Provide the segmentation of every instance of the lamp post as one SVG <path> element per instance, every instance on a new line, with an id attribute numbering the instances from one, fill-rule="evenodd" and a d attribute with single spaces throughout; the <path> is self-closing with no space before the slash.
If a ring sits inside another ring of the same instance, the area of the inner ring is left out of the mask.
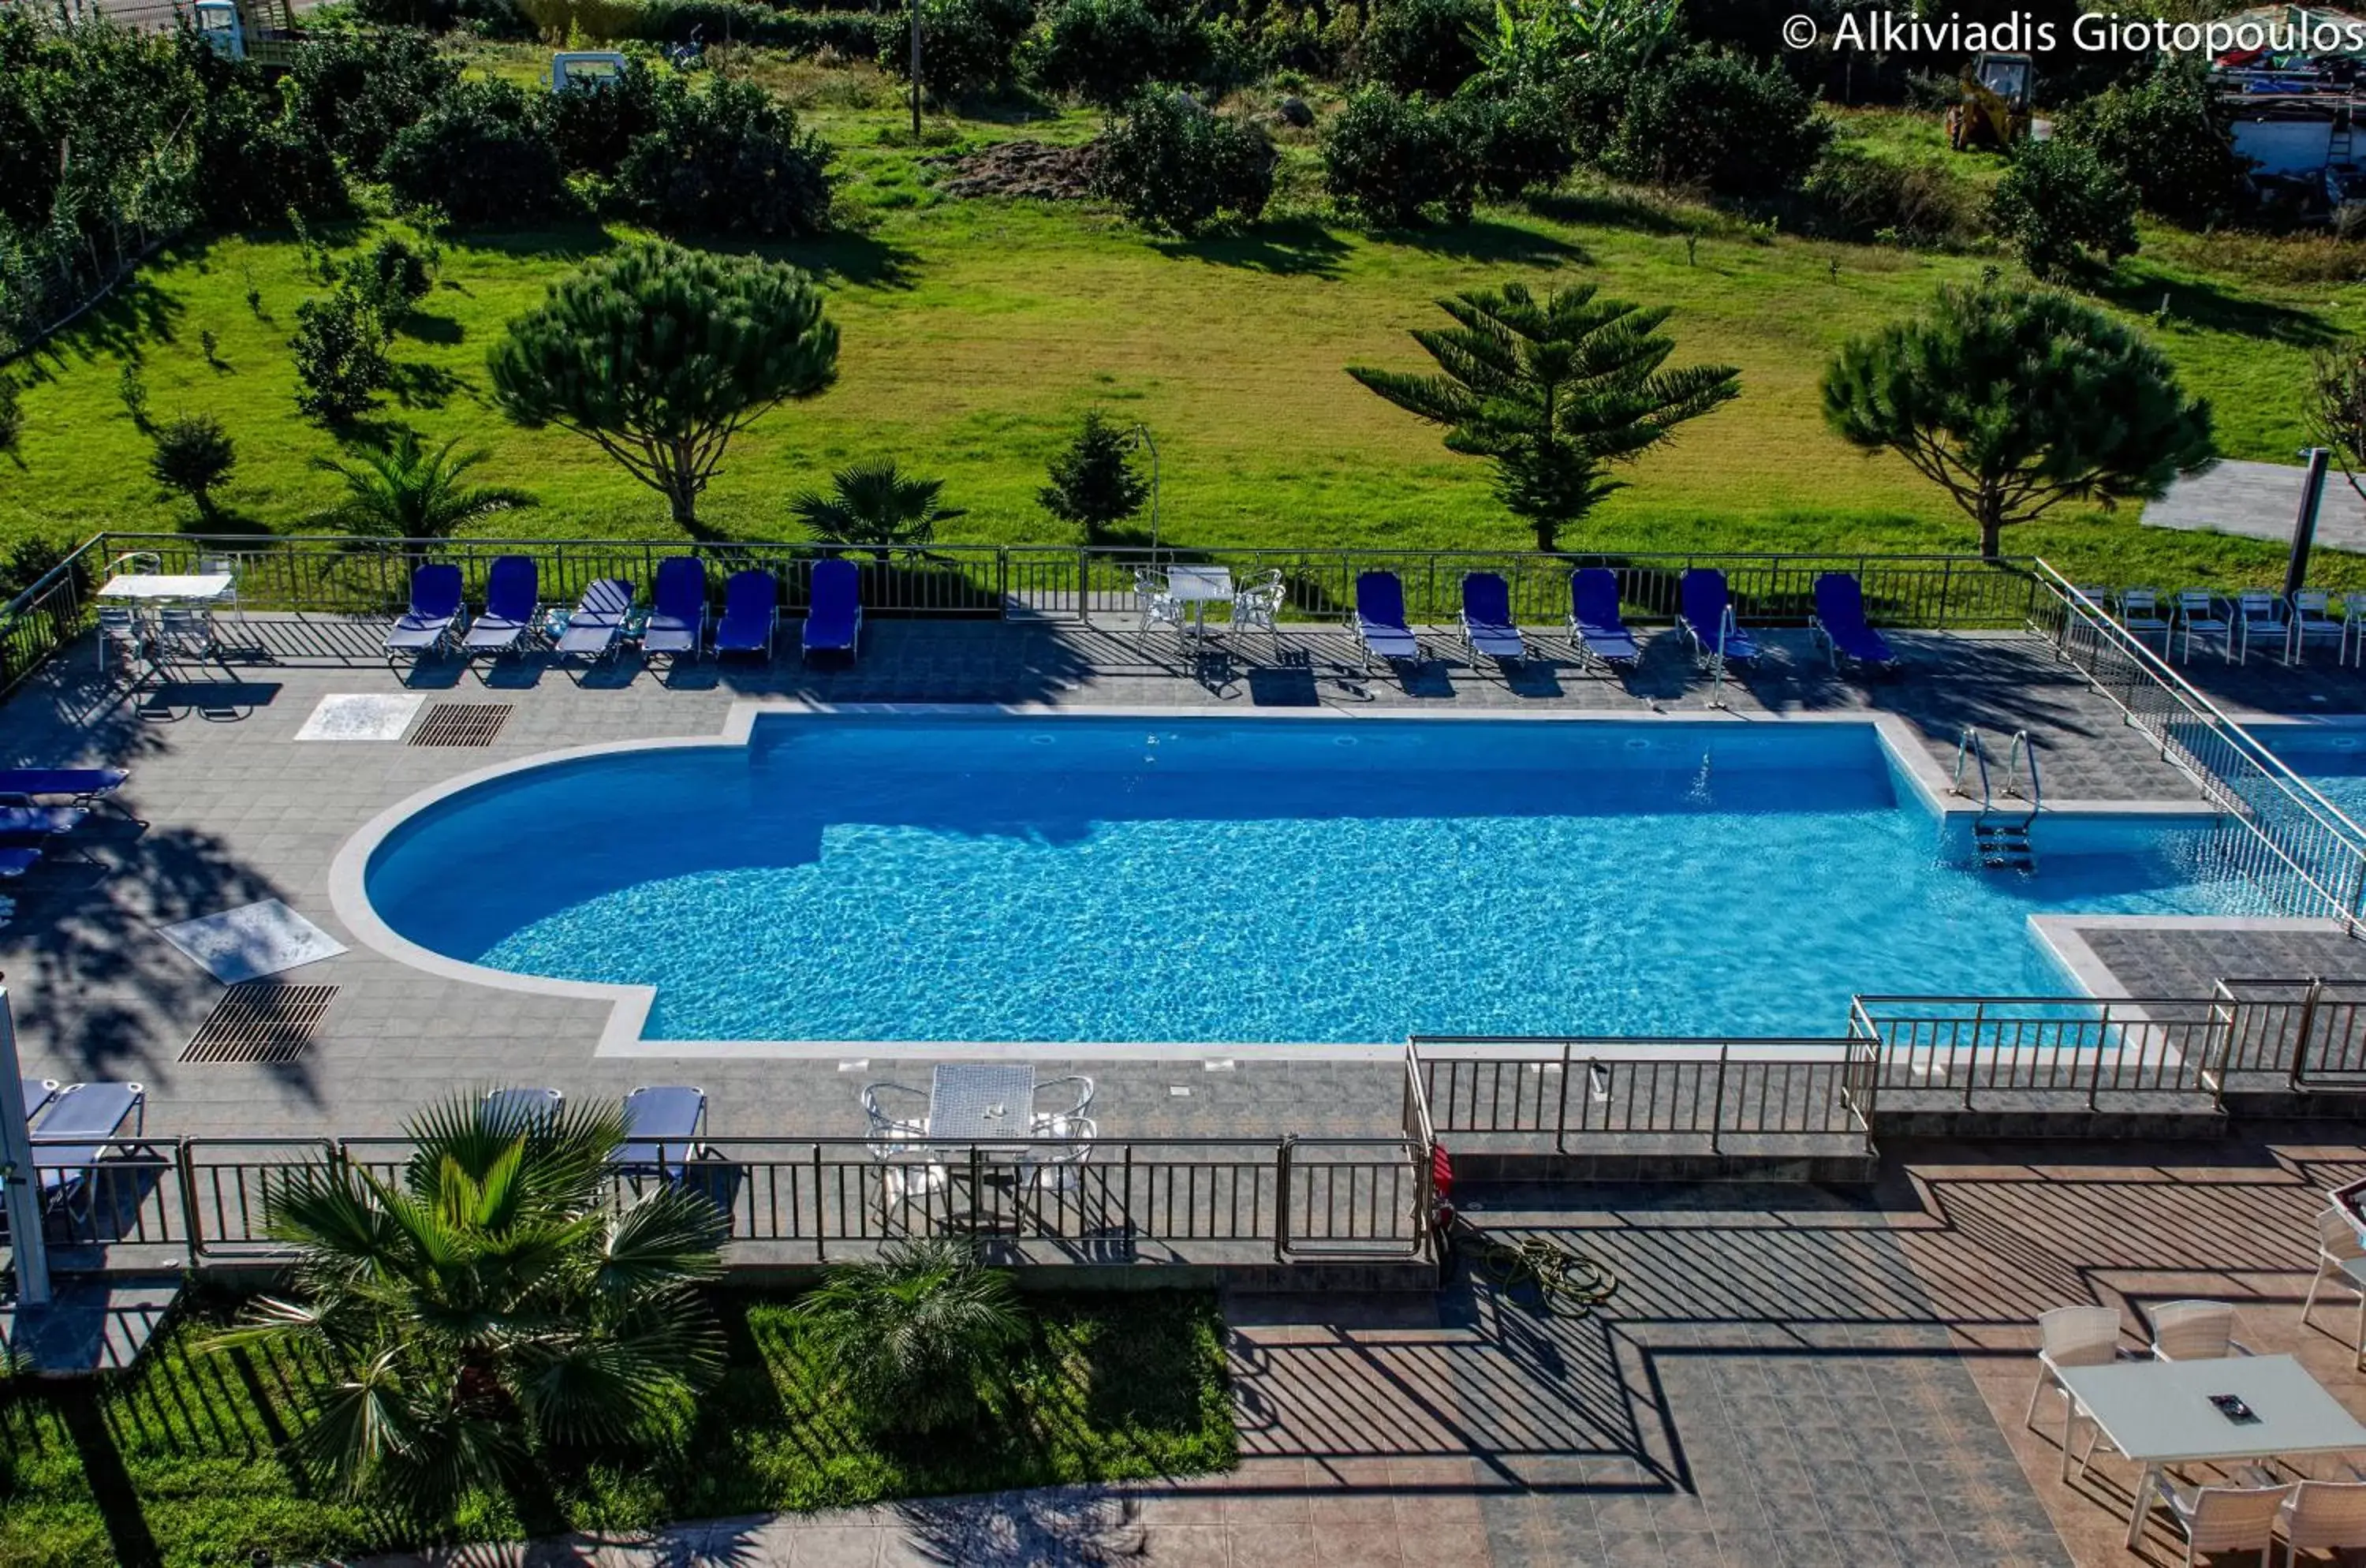
<path id="1" fill-rule="evenodd" d="M 910 0 L 910 109 L 913 141 L 916 153 L 919 146 L 921 132 L 921 88 L 922 50 L 920 0 Z"/>
<path id="2" fill-rule="evenodd" d="M 5 987 L 0 987 L 0 1183 L 4 1185 L 19 1303 L 30 1307 L 46 1306 L 51 1299 L 38 1174 L 34 1166 L 12 1011 Z"/>
<path id="3" fill-rule="evenodd" d="M 2307 568 L 2321 506 L 2321 500 L 2330 452 L 2325 447 L 2310 447 L 2300 454 L 2306 463 L 2300 502 L 2292 537 L 2283 590 L 2287 604 L 2305 584 Z"/>
<path id="4" fill-rule="evenodd" d="M 1148 427 L 1138 421 L 1133 425 L 1130 434 L 1134 441 L 1149 452 L 1153 468 L 1151 490 L 1152 530 L 1151 550 L 1154 564 L 1157 554 L 1160 528 L 1159 492 L 1159 462 L 1157 450 Z"/>

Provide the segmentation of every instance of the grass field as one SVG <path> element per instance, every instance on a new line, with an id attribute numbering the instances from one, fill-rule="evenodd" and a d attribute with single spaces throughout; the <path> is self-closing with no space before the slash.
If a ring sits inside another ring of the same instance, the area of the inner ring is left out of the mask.
<path id="1" fill-rule="evenodd" d="M 979 1430 L 896 1449 L 865 1439 L 797 1354 L 794 1324 L 778 1299 L 722 1297 L 731 1365 L 677 1450 L 627 1464 L 537 1455 L 530 1486 L 472 1494 L 438 1535 L 459 1540 L 512 1540 L 573 1529 L 631 1530 L 662 1522 L 1091 1480 L 1188 1474 L 1229 1467 L 1235 1450 L 1213 1298 L 1189 1292 L 1031 1297 L 1037 1329 Z M 297 1409 L 286 1392 L 305 1374 L 282 1354 L 192 1355 L 229 1306 L 212 1299 L 178 1319 L 130 1375 L 100 1385 L 0 1384 L 0 1563 L 11 1568 L 98 1568 L 135 1561 L 186 1565 L 303 1561 L 425 1544 L 422 1533 L 308 1487 L 277 1455 Z"/>
<path id="2" fill-rule="evenodd" d="M 1861 457 L 1824 429 L 1817 377 L 1841 339 L 1916 310 L 1940 281 L 1974 278 L 1993 260 L 1796 240 L 1664 200 L 1580 188 L 1482 215 L 1469 228 L 1374 238 L 1326 220 L 1311 197 L 1312 147 L 1290 146 L 1279 216 L 1251 235 L 1189 244 L 1153 240 L 1087 208 L 944 198 L 932 188 L 874 77 L 783 69 L 783 85 L 840 148 L 851 233 L 776 252 L 822 277 L 844 340 L 839 385 L 813 402 L 783 409 L 735 443 L 702 511 L 742 536 L 795 537 L 787 499 L 852 458 L 884 455 L 946 479 L 948 502 L 969 509 L 947 537 L 1018 542 L 1067 537 L 1034 503 L 1044 462 L 1088 405 L 1149 426 L 1159 448 L 1165 536 L 1182 545 L 1513 546 L 1526 534 L 1491 498 L 1485 466 L 1445 453 L 1436 434 L 1349 381 L 1346 365 L 1425 366 L 1406 329 L 1436 321 L 1435 297 L 1517 278 L 1583 277 L 1620 297 L 1673 305 L 1679 359 L 1740 367 L 1743 396 L 1649 457 L 1569 544 L 1590 548 L 1942 550 L 1968 548 L 1972 532 L 1943 497 L 1891 458 Z M 144 272 L 124 299 L 20 367 L 28 424 L 17 462 L 0 459 L 0 536 L 185 525 L 194 511 L 155 491 L 143 468 L 147 444 L 118 397 L 126 357 L 138 357 L 154 420 L 201 408 L 220 416 L 240 446 L 240 468 L 220 500 L 245 525 L 282 531 L 333 527 L 335 439 L 296 417 L 287 340 L 298 302 L 322 288 L 286 234 L 189 244 Z M 485 350 L 560 270 L 621 237 L 590 226 L 446 242 L 442 284 L 397 346 L 403 385 L 363 434 L 402 423 L 490 447 L 482 478 L 531 491 L 541 503 L 495 530 L 540 536 L 665 536 L 663 505 L 581 441 L 507 426 L 485 399 Z M 2286 461 L 2304 440 L 2301 380 L 2309 351 L 2366 326 L 2366 286 L 2276 280 L 2278 253 L 2250 248 L 2251 273 L 2212 267 L 2213 246 L 2166 234 L 2124 267 L 2111 300 L 2142 321 L 2214 407 L 2226 456 Z M 2070 511 L 2008 536 L 2008 545 L 2103 580 L 2247 581 L 2272 575 L 2280 551 L 2246 541 L 2159 533 Z M 1846 117 L 1848 131 L 1892 156 L 1947 156 L 1919 119 L 1872 112 Z M 1086 136 L 1095 119 L 1075 112 L 1046 121 L 969 120 L 931 127 L 947 137 Z M 2331 556 L 2319 575 L 2331 586 L 2366 586 L 2366 562 Z M 491 68 L 519 73 L 524 58 L 491 54 Z M 199 352 L 205 331 L 219 340 L 218 366 Z M 332 237 L 347 246 L 367 238 L 366 223 Z M 1684 231 L 1704 233 L 1688 265 Z"/>

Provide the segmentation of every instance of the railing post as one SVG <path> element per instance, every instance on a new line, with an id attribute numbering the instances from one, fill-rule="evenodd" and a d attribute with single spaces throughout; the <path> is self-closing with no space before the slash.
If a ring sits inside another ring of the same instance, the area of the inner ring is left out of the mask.
<path id="1" fill-rule="evenodd" d="M 2306 1081 L 2305 1065 L 2312 1043 L 2318 1005 L 2321 998 L 2324 982 L 2321 976 L 2312 976 L 2303 996 L 2300 1021 L 2296 1031 L 2294 1046 L 2288 1077 L 2289 1086 L 2296 1090 L 2304 1088 Z"/>
<path id="2" fill-rule="evenodd" d="M 2110 1038 L 2110 1005 L 2107 1001 L 2101 1008 L 2100 1024 L 2095 1044 L 2094 1063 L 2090 1072 L 2088 1099 L 2090 1112 L 2100 1111 L 2099 1095 L 2105 1041 Z"/>
<path id="3" fill-rule="evenodd" d="M 817 1263 L 826 1261 L 827 1208 L 822 1145 L 817 1142 L 813 1145 L 812 1159 L 815 1256 Z M 883 1187 L 883 1214 L 884 1205 Z M 867 1207 L 867 1195 L 863 1201 Z"/>
<path id="4" fill-rule="evenodd" d="M 1080 623 L 1087 626 L 1091 626 L 1089 573 L 1090 555 L 1087 547 L 1080 547 L 1076 556 L 1078 597 L 1077 613 Z"/>
<path id="5" fill-rule="evenodd" d="M 1276 1207 L 1273 1248 L 1276 1263 L 1286 1261 L 1290 1225 L 1290 1178 L 1292 1135 L 1284 1134 L 1276 1141 Z"/>
<path id="6" fill-rule="evenodd" d="M 186 1247 L 191 1268 L 197 1267 L 202 1250 L 202 1231 L 190 1139 L 175 1139 L 175 1173 L 179 1186 L 186 1233 Z"/>
<path id="7" fill-rule="evenodd" d="M 1729 1044 L 1720 1042 L 1718 1048 L 1714 1096 L 1712 1103 L 1709 1132 L 1712 1155 L 1721 1153 L 1720 1133 L 1727 1066 L 1729 1054 Z"/>
<path id="8" fill-rule="evenodd" d="M 1965 1074 L 1964 1108 L 1967 1112 L 1974 1109 L 1974 1091 L 1981 1046 L 1981 1035 L 1984 1025 L 1985 1001 L 1976 1003 L 1972 1024 L 1971 1058 Z"/>
<path id="9" fill-rule="evenodd" d="M 1570 1042 L 1563 1040 L 1561 1049 L 1560 1079 L 1556 1124 L 1556 1151 L 1565 1156 L 1568 1152 L 1566 1139 L 1567 1112 L 1572 1067 Z"/>

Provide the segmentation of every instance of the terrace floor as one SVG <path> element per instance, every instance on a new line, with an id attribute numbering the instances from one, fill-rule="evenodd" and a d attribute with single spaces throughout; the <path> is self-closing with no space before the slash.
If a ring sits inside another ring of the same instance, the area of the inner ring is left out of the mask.
<path id="1" fill-rule="evenodd" d="M 280 1135 L 389 1133 L 419 1101 L 467 1081 L 544 1082 L 571 1093 L 615 1094 L 640 1081 L 698 1081 L 716 1098 L 718 1134 L 861 1132 L 849 1071 L 833 1063 L 603 1061 L 592 1057 L 605 1004 L 479 987 L 429 976 L 361 946 L 289 976 L 337 990 L 312 1047 L 288 1066 L 184 1065 L 175 1058 L 219 998 L 221 987 L 153 933 L 158 925 L 276 897 L 350 943 L 327 904 L 328 868 L 344 841 L 382 809 L 445 777 L 565 745 L 718 732 L 733 702 L 774 698 L 824 703 L 944 702 L 1217 709 L 1318 706 L 1504 712 L 1580 708 L 1701 714 L 1713 695 L 1664 633 L 1650 642 L 1642 669 L 1623 682 L 1582 672 L 1565 658 L 1538 660 L 1511 679 L 1444 656 L 1411 682 L 1363 672 L 1337 628 L 1310 628 L 1191 661 L 1168 640 L 1145 649 L 1128 632 L 1071 624 L 882 621 L 867 630 L 862 661 L 845 671 L 806 671 L 787 652 L 769 669 L 708 662 L 662 673 L 625 660 L 585 675 L 535 658 L 467 672 L 450 661 L 416 671 L 409 686 L 436 699 L 508 705 L 506 724 L 485 750 L 294 739 L 321 696 L 404 690 L 378 658 L 376 622 L 257 616 L 217 665 L 175 668 L 133 693 L 97 673 L 91 644 L 73 646 L 0 707 L 0 763 L 113 762 L 134 772 L 124 798 L 139 821 L 102 813 L 86 862 L 47 865 L 11 890 L 20 908 L 0 940 L 28 1071 L 65 1079 L 136 1078 L 150 1086 L 150 1130 L 171 1134 Z M 2191 786 L 2035 641 L 2006 635 L 1902 635 L 1909 674 L 1865 683 L 1836 679 L 1800 634 L 1774 633 L 1769 659 L 1724 693 L 1736 716 L 1877 710 L 1903 716 L 1947 767 L 1964 726 L 1977 725 L 2000 752 L 2003 736 L 2027 728 L 2043 755 L 2048 800 L 2195 799 Z M 1392 1071 L 1347 1064 L 1252 1064 L 1226 1075 L 1192 1061 L 1100 1066 L 1102 1122 L 1143 1136 L 1393 1131 L 1398 1102 Z M 2267 952 L 2210 956 L 2227 972 L 2282 973 L 2286 958 Z"/>

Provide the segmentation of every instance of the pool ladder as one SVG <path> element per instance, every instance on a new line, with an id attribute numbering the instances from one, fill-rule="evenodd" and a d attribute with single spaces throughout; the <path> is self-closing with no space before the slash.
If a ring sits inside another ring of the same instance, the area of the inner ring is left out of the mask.
<path id="1" fill-rule="evenodd" d="M 1980 809 L 1973 824 L 1975 851 L 1983 867 L 1999 870 L 2034 871 L 2034 858 L 2029 832 L 2042 807 L 2042 784 L 2036 752 L 2026 729 L 2017 730 L 2011 738 L 2005 770 L 2008 792 L 2028 803 L 2027 812 L 2014 815 L 1999 811 L 1992 790 L 1989 766 L 1982 740 L 1976 727 L 1966 726 L 1959 739 L 1951 792 L 1970 798 L 1965 785 L 1967 764 L 1977 769 Z M 2027 790 L 2019 787 L 2024 761 L 2027 773 Z"/>

